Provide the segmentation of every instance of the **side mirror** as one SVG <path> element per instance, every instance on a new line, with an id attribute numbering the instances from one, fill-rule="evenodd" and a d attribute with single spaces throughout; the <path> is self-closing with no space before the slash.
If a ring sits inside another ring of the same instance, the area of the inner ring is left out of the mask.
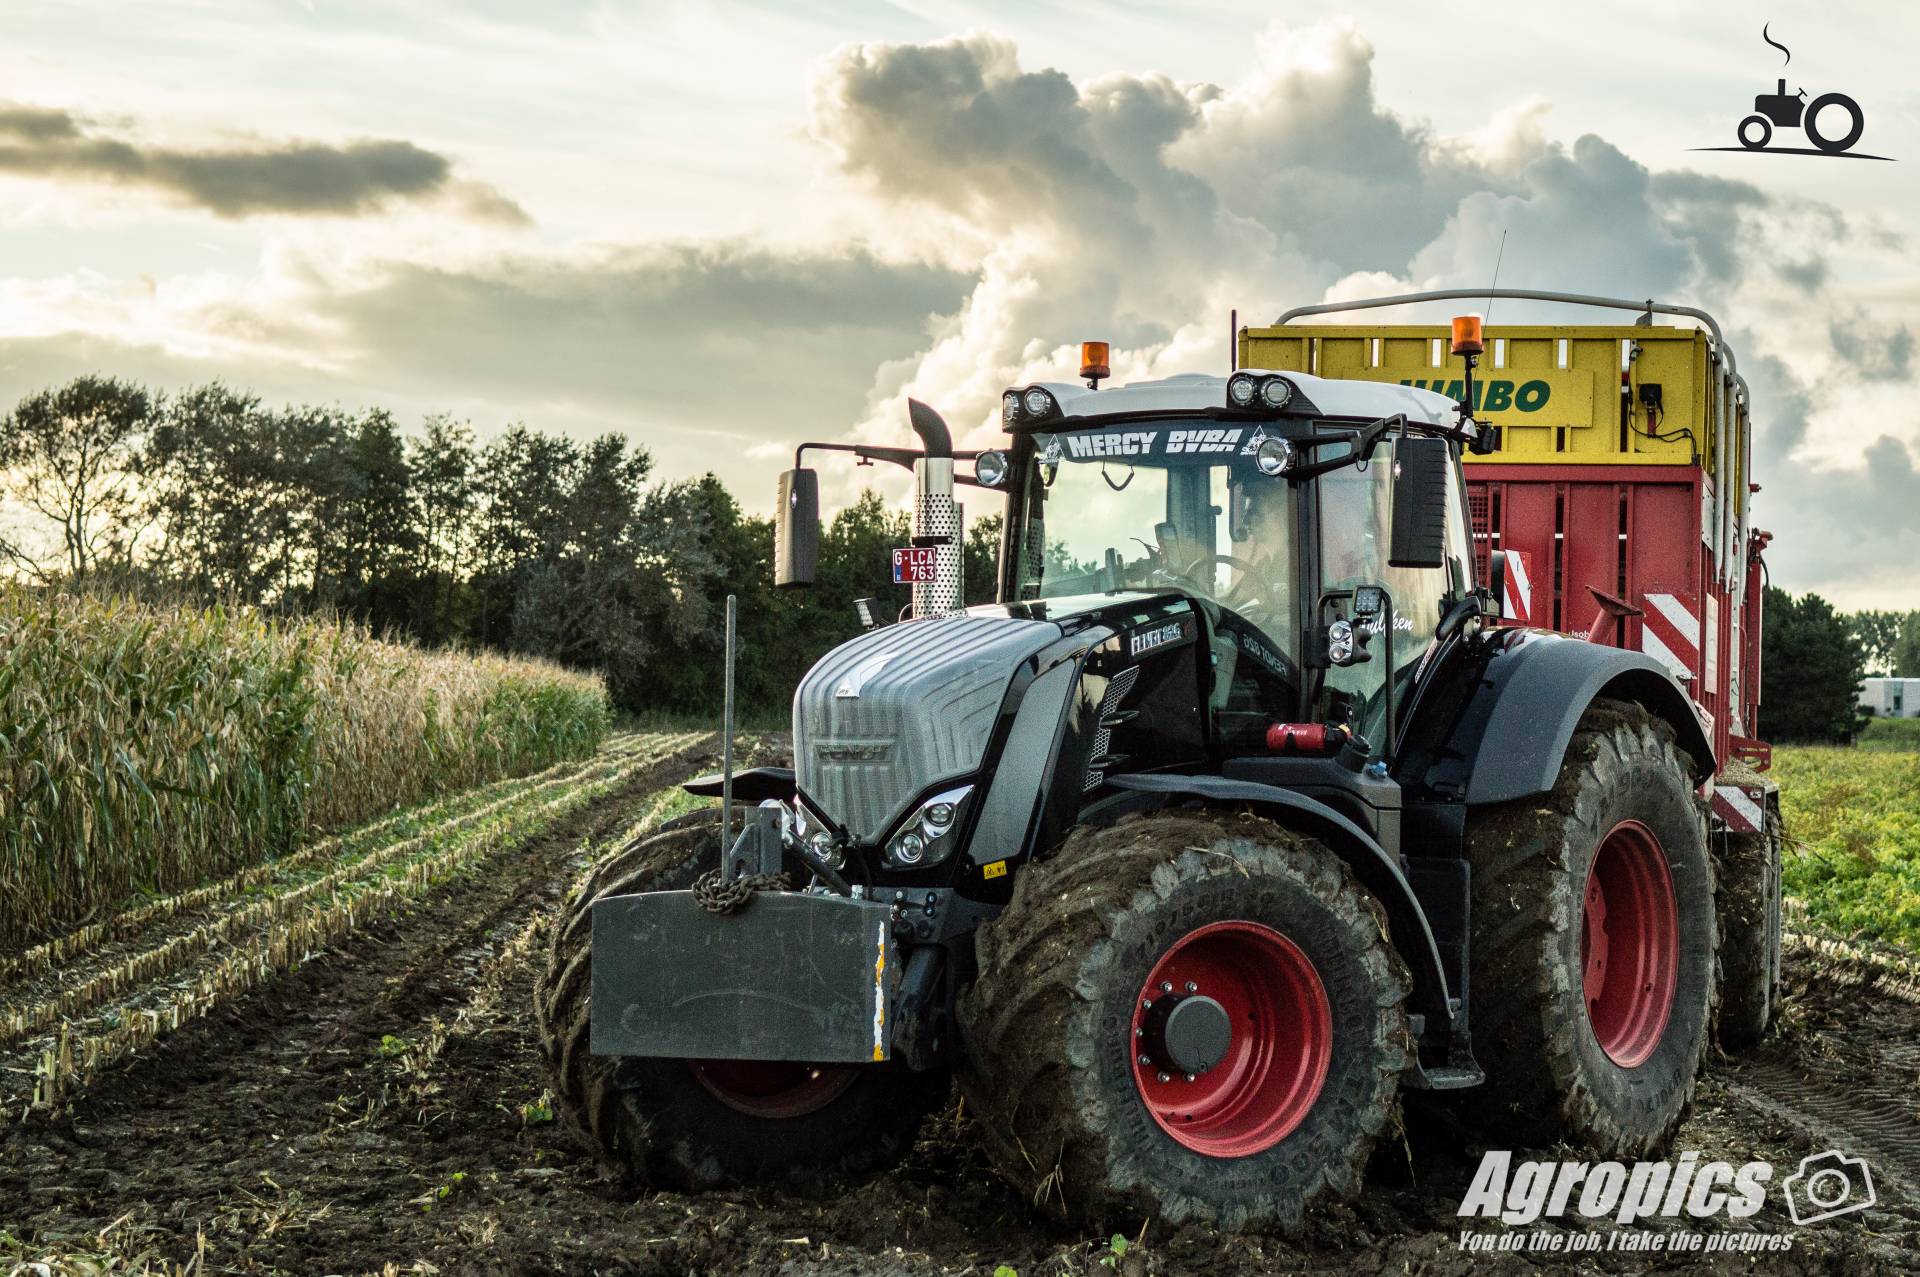
<path id="1" fill-rule="evenodd" d="M 1505 616 L 1506 584 L 1508 573 L 1508 562 L 1506 551 L 1492 551 L 1489 556 L 1489 569 L 1485 592 L 1491 601 L 1493 614 L 1502 619 L 1513 619 Z"/>
<path id="2" fill-rule="evenodd" d="M 1392 490 L 1389 565 L 1396 568 L 1440 568 L 1446 561 L 1446 521 L 1448 513 L 1448 472 L 1453 463 L 1449 444 L 1443 439 L 1415 436 L 1402 437 L 1395 451 L 1395 477 Z"/>
<path id="3" fill-rule="evenodd" d="M 1468 444 L 1468 450 L 1474 455 L 1481 456 L 1490 455 L 1498 451 L 1502 444 L 1502 428 L 1497 425 L 1479 423 L 1475 432 Z"/>
<path id="4" fill-rule="evenodd" d="M 818 476 L 815 470 L 801 468 L 784 472 L 779 476 L 778 499 L 775 515 L 775 585 L 779 588 L 807 587 L 814 583 L 820 535 Z"/>

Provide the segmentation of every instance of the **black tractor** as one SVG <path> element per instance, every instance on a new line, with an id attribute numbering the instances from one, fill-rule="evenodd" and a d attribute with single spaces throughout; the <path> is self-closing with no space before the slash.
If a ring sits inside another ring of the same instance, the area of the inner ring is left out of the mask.
<path id="1" fill-rule="evenodd" d="M 1612 1158 L 1658 1150 L 1683 1118 L 1709 1038 L 1716 974 L 1715 881 L 1699 784 L 1716 766 L 1692 704 L 1665 665 L 1641 653 L 1498 622 L 1498 581 L 1476 581 L 1460 456 L 1492 450 L 1495 432 L 1445 396 L 1407 386 L 1250 369 L 1097 390 L 1097 358 L 1078 382 L 1042 383 L 1005 392 L 1003 450 L 963 455 L 973 483 L 1006 495 L 996 604 L 961 609 L 952 440 L 934 411 L 910 405 L 922 450 L 837 446 L 916 471 L 915 543 L 898 557 L 916 583 L 912 620 L 884 618 L 816 663 L 794 694 L 794 769 L 759 767 L 729 777 L 738 808 L 683 817 L 604 860 L 558 924 L 537 1007 L 561 1109 L 599 1159 L 647 1185 L 817 1184 L 887 1167 L 958 1084 L 999 1169 L 1044 1209 L 1089 1221 L 1209 1219 L 1223 1228 L 1295 1228 L 1316 1202 L 1357 1191 L 1373 1143 L 1395 1127 L 1403 1089 L 1462 1092 L 1455 1105 L 1506 1145 L 1564 1140 Z M 782 586 L 810 582 L 819 521 L 816 473 L 799 467 L 781 477 L 776 572 Z M 714 776 L 687 787 L 717 797 L 728 781 Z"/>

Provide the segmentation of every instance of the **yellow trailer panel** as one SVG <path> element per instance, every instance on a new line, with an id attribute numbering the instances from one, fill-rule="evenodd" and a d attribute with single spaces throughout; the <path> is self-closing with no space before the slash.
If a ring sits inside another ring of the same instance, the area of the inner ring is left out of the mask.
<path id="1" fill-rule="evenodd" d="M 1486 350 L 1475 373 L 1477 418 L 1502 426 L 1502 446 L 1494 455 L 1473 457 L 1474 463 L 1699 465 L 1712 473 L 1718 380 L 1710 369 L 1708 336 L 1699 330 L 1658 326 L 1531 325 L 1485 328 Z M 1241 328 L 1239 336 L 1240 366 L 1306 372 L 1325 377 L 1389 381 L 1435 390 L 1457 399 L 1463 394 L 1464 363 L 1448 353 L 1448 328 L 1442 325 L 1297 325 Z M 1746 455 L 1743 437 L 1728 451 L 1735 464 Z"/>

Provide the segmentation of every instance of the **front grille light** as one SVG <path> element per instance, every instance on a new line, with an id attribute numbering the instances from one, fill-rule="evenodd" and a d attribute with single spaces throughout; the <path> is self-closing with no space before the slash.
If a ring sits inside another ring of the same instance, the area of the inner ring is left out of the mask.
<path id="1" fill-rule="evenodd" d="M 901 868 L 919 868 L 942 863 L 951 855 L 958 841 L 954 836 L 963 805 L 974 789 L 967 785 L 936 794 L 923 803 L 905 820 L 886 844 L 885 858 L 890 866 Z"/>

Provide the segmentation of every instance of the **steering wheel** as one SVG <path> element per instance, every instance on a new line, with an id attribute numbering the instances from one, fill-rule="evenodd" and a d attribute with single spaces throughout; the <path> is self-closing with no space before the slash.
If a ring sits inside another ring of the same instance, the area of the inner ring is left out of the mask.
<path id="1" fill-rule="evenodd" d="M 1184 575 L 1190 583 L 1201 580 L 1201 570 L 1219 562 L 1239 570 L 1240 577 L 1217 601 L 1220 605 L 1253 618 L 1253 614 L 1249 609 L 1257 605 L 1265 618 L 1271 621 L 1278 599 L 1254 593 L 1255 588 L 1265 587 L 1263 594 L 1275 595 L 1271 582 L 1258 564 L 1237 555 L 1216 552 L 1199 556 L 1185 568 Z"/>

